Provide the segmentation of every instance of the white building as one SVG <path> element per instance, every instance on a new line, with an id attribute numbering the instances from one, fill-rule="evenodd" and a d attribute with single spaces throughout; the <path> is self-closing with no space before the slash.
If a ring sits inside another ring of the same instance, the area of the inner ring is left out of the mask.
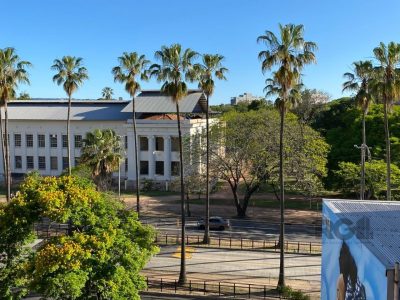
<path id="1" fill-rule="evenodd" d="M 9 131 L 11 172 L 14 177 L 22 176 L 31 170 L 37 170 L 43 175 L 60 175 L 64 169 L 68 167 L 66 129 L 66 123 L 68 102 L 60 100 L 35 100 L 25 101 L 17 100 L 9 102 L 8 108 L 9 114 Z M 137 129 L 139 149 L 139 161 L 141 178 L 146 178 L 159 182 L 168 182 L 178 175 L 179 169 L 179 152 L 178 135 L 175 104 L 169 97 L 161 95 L 159 91 L 143 91 L 135 100 L 137 115 Z M 92 101 L 82 100 L 72 102 L 71 117 L 71 154 L 72 166 L 76 165 L 79 160 L 82 142 L 87 133 L 96 129 L 112 129 L 119 135 L 123 136 L 126 152 L 126 160 L 121 169 L 122 178 L 127 180 L 128 185 L 132 187 L 136 180 L 135 174 L 133 129 L 132 120 L 132 101 L 108 101 L 100 100 Z M 205 128 L 205 120 L 203 116 L 206 109 L 205 96 L 200 92 L 195 90 L 189 92 L 187 97 L 180 101 L 182 134 L 195 134 Z M 2 155 L 0 159 L 2 165 Z"/>
<path id="2" fill-rule="evenodd" d="M 250 103 L 254 100 L 257 100 L 261 98 L 256 96 L 255 96 L 250 93 L 245 93 L 235 97 L 231 97 L 231 105 L 236 105 L 241 102 Z"/>

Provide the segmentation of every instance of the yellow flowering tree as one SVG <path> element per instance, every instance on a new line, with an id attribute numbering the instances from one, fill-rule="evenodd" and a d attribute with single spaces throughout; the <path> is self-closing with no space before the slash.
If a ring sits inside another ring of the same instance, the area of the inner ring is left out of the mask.
<path id="1" fill-rule="evenodd" d="M 94 184 L 88 180 L 72 176 L 52 177 L 42 177 L 37 174 L 31 174 L 26 179 L 13 200 L 0 208 L 0 253 L 6 253 L 0 260 L 0 293 L 11 299 L 19 299 L 31 290 L 53 299 L 89 299 L 93 297 L 100 299 L 139 299 L 139 291 L 145 288 L 145 280 L 139 273 L 151 256 L 156 253 L 157 248 L 154 244 L 155 233 L 153 229 L 140 223 L 135 212 L 129 211 L 119 202 L 108 195 L 97 191 Z M 35 252 L 24 246 L 34 239 L 33 224 L 45 218 L 60 223 L 68 222 L 70 229 L 66 235 L 50 238 L 44 241 Z"/>

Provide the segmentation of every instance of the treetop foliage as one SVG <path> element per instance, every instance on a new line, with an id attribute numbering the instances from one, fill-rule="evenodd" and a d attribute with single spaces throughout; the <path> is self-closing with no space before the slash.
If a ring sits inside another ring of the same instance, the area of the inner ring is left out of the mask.
<path id="1" fill-rule="evenodd" d="M 0 258 L 0 292 L 7 299 L 18 299 L 29 291 L 34 291 L 53 299 L 110 299 L 139 299 L 139 291 L 145 287 L 145 280 L 139 273 L 151 256 L 157 252 L 157 248 L 154 244 L 155 233 L 153 229 L 140 223 L 135 212 L 125 209 L 124 205 L 107 194 L 98 192 L 94 184 L 88 180 L 72 176 L 50 177 L 42 177 L 36 173 L 32 173 L 25 180 L 16 196 L 8 204 L 0 206 L 0 252 L 6 254 Z M 65 235 L 57 236 L 41 241 L 37 250 L 33 251 L 27 244 L 35 238 L 32 225 L 37 222 L 68 223 L 68 231 Z"/>

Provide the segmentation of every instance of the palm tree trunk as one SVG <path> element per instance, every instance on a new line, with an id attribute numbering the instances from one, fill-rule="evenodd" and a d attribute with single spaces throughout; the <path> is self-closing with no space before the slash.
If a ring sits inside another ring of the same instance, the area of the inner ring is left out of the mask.
<path id="1" fill-rule="evenodd" d="M 363 111 L 362 122 L 362 136 L 361 155 L 361 177 L 360 196 L 360 200 L 364 200 L 365 196 L 365 162 L 366 142 L 366 134 L 365 121 L 366 113 L 367 112 Z"/>
<path id="2" fill-rule="evenodd" d="M 1 108 L 0 106 L 0 136 L 1 148 L 3 163 L 4 184 L 5 189 L 7 186 L 7 166 L 5 150 L 4 141 L 4 135 L 3 120 Z M 7 200 L 8 202 L 8 199 Z"/>
<path id="3" fill-rule="evenodd" d="M 209 229 L 210 207 L 209 183 L 209 163 L 210 165 L 209 158 L 209 95 L 207 95 L 206 126 L 206 201 L 205 206 L 206 204 L 205 219 L 205 229 L 203 241 L 204 244 L 209 244 L 210 242 Z"/>
<path id="4" fill-rule="evenodd" d="M 137 140 L 136 121 L 135 103 L 135 99 L 133 96 L 132 103 L 133 111 L 132 109 L 133 116 L 132 114 L 133 120 L 134 142 L 135 162 L 136 182 L 136 207 L 137 213 L 139 216 L 140 210 L 140 180 L 139 176 L 138 157 L 138 149 Z"/>
<path id="5" fill-rule="evenodd" d="M 6 196 L 7 201 L 10 201 L 11 197 L 11 178 L 10 159 L 9 147 L 8 128 L 8 113 L 7 98 L 4 102 L 5 116 L 5 126 L 4 130 L 5 136 L 4 140 L 5 144 L 6 171 L 7 175 L 6 182 L 7 180 L 6 189 L 7 189 Z"/>
<path id="6" fill-rule="evenodd" d="M 280 248 L 280 267 L 279 272 L 278 287 L 285 287 L 284 262 L 284 235 L 285 231 L 284 226 L 284 187 L 283 164 L 284 156 L 283 158 L 284 129 L 284 125 L 285 111 L 283 106 L 280 112 L 281 116 L 280 133 L 280 140 L 279 159 L 280 157 L 279 166 L 279 170 L 280 192 L 280 238 L 279 242 Z"/>
<path id="7" fill-rule="evenodd" d="M 391 200 L 391 165 L 390 144 L 390 137 L 388 121 L 388 112 L 387 101 L 385 101 L 384 106 L 384 121 L 386 148 L 386 156 L 387 172 L 387 176 L 386 180 L 387 184 L 387 199 L 385 200 Z"/>
<path id="8" fill-rule="evenodd" d="M 181 188 L 180 192 L 181 202 L 181 262 L 180 267 L 179 284 L 186 284 L 186 251 L 185 230 L 186 217 L 185 214 L 185 199 L 184 195 L 185 189 L 184 190 L 183 158 L 183 154 L 182 137 L 180 119 L 179 104 L 176 100 L 176 110 L 178 126 L 179 146 L 180 168 L 180 184 Z"/>
<path id="9" fill-rule="evenodd" d="M 68 106 L 67 124 L 67 147 L 68 165 L 68 171 L 70 177 L 71 175 L 71 159 L 70 142 L 70 121 L 71 103 L 71 95 L 69 95 Z"/>

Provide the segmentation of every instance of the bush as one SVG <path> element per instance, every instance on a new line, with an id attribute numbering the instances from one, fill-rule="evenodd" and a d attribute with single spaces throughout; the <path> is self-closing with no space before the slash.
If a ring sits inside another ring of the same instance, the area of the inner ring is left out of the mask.
<path id="1" fill-rule="evenodd" d="M 281 296 L 282 296 L 288 299 L 295 300 L 309 300 L 310 298 L 310 297 L 299 290 L 295 291 L 289 286 L 283 286 L 285 287 L 280 287 L 277 289 Z"/>

